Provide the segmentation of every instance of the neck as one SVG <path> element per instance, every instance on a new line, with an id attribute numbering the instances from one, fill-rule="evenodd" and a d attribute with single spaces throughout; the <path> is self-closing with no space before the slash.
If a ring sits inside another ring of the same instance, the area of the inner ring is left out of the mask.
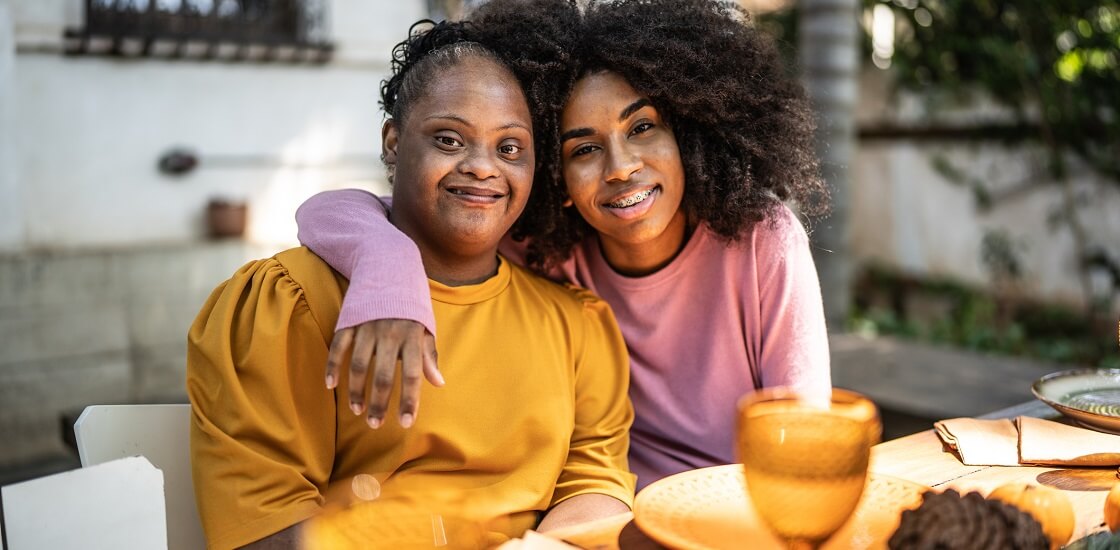
<path id="1" fill-rule="evenodd" d="M 691 235 L 692 229 L 684 213 L 679 210 L 664 231 L 656 237 L 641 243 L 626 243 L 614 241 L 599 234 L 600 248 L 610 268 L 623 275 L 633 277 L 648 275 L 657 272 L 673 261 L 683 249 Z"/>
<path id="2" fill-rule="evenodd" d="M 499 265 L 496 246 L 489 254 L 478 257 L 449 259 L 444 255 L 433 253 L 421 246 L 420 250 L 422 259 L 428 278 L 448 286 L 461 286 L 479 284 L 495 276 L 498 272 Z"/>
<path id="3" fill-rule="evenodd" d="M 390 212 L 389 221 L 415 243 L 419 250 L 427 278 L 448 286 L 461 286 L 478 284 L 496 275 L 499 267 L 497 252 L 498 242 L 488 243 L 433 243 L 430 236 L 419 230 L 406 220 Z"/>

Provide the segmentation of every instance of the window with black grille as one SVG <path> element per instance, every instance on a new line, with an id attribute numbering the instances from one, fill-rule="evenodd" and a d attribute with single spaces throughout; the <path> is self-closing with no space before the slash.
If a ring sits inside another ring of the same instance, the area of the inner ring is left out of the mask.
<path id="1" fill-rule="evenodd" d="M 327 0 L 85 0 L 84 25 L 81 29 L 68 29 L 65 34 L 67 54 L 81 54 L 263 61 L 326 62 L 334 49 L 328 37 Z"/>

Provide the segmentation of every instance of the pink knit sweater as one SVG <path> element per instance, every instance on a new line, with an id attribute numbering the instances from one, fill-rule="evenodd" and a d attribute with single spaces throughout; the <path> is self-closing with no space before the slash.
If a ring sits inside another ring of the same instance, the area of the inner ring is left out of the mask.
<path id="1" fill-rule="evenodd" d="M 738 399 L 761 387 L 785 385 L 822 395 L 831 385 L 827 336 L 818 279 L 804 229 L 787 208 L 777 221 L 759 223 L 749 236 L 728 244 L 701 224 L 677 257 L 666 267 L 646 277 L 627 277 L 614 272 L 606 262 L 594 237 L 580 244 L 556 276 L 589 289 L 603 298 L 612 306 L 631 355 L 631 396 L 636 417 L 631 432 L 630 464 L 641 488 L 659 478 L 688 469 L 735 462 L 734 432 Z M 426 276 L 416 246 L 387 221 L 384 206 L 371 194 L 358 190 L 324 192 L 308 200 L 297 212 L 300 240 L 352 281 L 337 324 L 340 329 L 382 317 L 418 320 L 435 333 Z M 514 261 L 522 261 L 522 249 L 510 241 L 501 251 Z"/>

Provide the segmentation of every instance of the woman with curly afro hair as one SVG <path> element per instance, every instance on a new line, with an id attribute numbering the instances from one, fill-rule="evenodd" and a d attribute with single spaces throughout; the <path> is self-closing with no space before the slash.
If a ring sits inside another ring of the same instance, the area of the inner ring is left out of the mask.
<path id="1" fill-rule="evenodd" d="M 802 89 L 786 71 L 771 40 L 738 9 L 712 0 L 594 0 L 584 7 L 567 0 L 491 0 L 470 17 L 472 37 L 503 57 L 524 86 L 533 114 L 537 164 L 530 202 L 501 253 L 555 279 L 588 288 L 611 304 L 631 354 L 631 396 L 636 416 L 631 432 L 630 465 L 641 486 L 679 471 L 734 462 L 733 438 L 737 399 L 762 387 L 782 385 L 824 395 L 831 385 L 827 336 L 819 285 L 806 233 L 787 203 L 810 215 L 827 209 L 827 194 L 812 147 L 813 118 Z M 314 196 L 297 212 L 301 240 L 352 280 L 328 370 L 328 386 L 338 379 L 340 359 L 351 351 L 351 400 L 378 420 L 384 416 L 398 358 L 405 381 L 428 373 L 435 361 L 433 335 L 422 267 L 409 258 L 414 247 L 385 221 L 386 212 L 373 195 L 349 189 Z M 415 395 L 402 395 L 402 414 L 415 412 Z M 364 394 L 367 371 L 376 382 L 368 400 Z"/>

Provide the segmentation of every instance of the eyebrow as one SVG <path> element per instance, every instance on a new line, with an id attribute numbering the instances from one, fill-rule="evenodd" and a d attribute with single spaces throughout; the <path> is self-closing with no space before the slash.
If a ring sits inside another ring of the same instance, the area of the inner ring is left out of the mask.
<path id="1" fill-rule="evenodd" d="M 637 100 L 621 111 L 619 118 L 620 122 L 629 117 L 642 108 L 648 106 L 652 105 L 651 101 L 647 98 L 644 97 Z"/>
<path id="2" fill-rule="evenodd" d="M 643 97 L 635 101 L 626 107 L 620 112 L 619 121 L 623 121 L 644 107 L 653 105 L 648 98 Z M 594 130 L 585 127 L 570 130 L 561 134 L 560 139 L 560 144 L 570 139 L 589 136 L 594 134 Z"/>
<path id="3" fill-rule="evenodd" d="M 425 117 L 424 121 L 435 120 L 449 120 L 457 122 L 465 126 L 473 127 L 475 125 L 462 117 L 451 113 L 443 113 L 441 114 L 436 114 Z M 515 128 L 526 129 L 524 130 L 532 131 L 529 127 L 523 124 L 516 122 L 510 122 L 495 129 L 504 130 Z"/>
<path id="4" fill-rule="evenodd" d="M 577 128 L 563 133 L 560 137 L 560 142 L 561 144 L 568 140 L 593 135 L 594 131 L 590 128 Z"/>

